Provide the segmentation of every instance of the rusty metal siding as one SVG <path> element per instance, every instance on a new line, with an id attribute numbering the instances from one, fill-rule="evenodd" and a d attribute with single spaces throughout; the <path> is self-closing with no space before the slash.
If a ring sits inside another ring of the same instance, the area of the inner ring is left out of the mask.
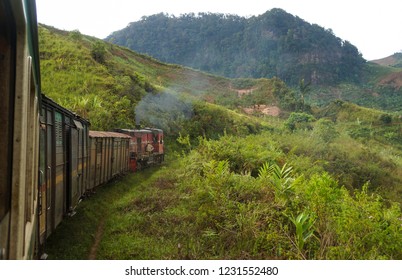
<path id="1" fill-rule="evenodd" d="M 91 142 L 96 142 L 98 146 L 97 149 L 96 163 L 97 167 L 95 177 L 95 186 L 97 186 L 107 182 L 115 176 L 128 170 L 129 168 L 129 145 L 131 137 L 125 134 L 115 132 L 111 132 L 89 131 L 89 138 Z"/>

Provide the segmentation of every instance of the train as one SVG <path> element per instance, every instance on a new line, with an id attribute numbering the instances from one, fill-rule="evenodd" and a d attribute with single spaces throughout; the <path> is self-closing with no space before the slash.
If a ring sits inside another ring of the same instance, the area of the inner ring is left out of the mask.
<path id="1" fill-rule="evenodd" d="M 11 259 L 46 259 L 46 240 L 64 219 L 75 214 L 77 206 L 82 198 L 93 193 L 95 188 L 104 184 L 117 176 L 136 171 L 152 164 L 161 164 L 164 160 L 164 147 L 163 130 L 155 128 L 116 129 L 112 131 L 90 131 L 90 121 L 61 106 L 42 93 L 38 40 L 38 29 L 35 0 L 5 0 L 0 2 L 0 89 L 2 100 L 0 106 L 0 260 Z"/>

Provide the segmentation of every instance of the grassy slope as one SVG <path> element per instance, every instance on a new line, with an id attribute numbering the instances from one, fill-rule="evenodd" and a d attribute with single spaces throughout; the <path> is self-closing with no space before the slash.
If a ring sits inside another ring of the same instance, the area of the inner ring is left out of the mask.
<path id="1" fill-rule="evenodd" d="M 85 199 L 79 205 L 77 214 L 70 218 L 64 220 L 63 222 L 47 241 L 47 251 L 49 254 L 49 259 L 89 259 L 95 242 L 97 233 L 101 233 L 104 229 L 100 228 L 100 224 L 104 224 L 107 231 L 110 226 L 109 223 L 119 219 L 118 215 L 114 209 L 121 199 L 130 199 L 139 195 L 143 195 L 143 191 L 148 184 L 155 179 L 153 174 L 155 170 L 149 169 L 143 172 L 130 175 L 116 180 L 97 189 L 95 194 Z M 96 257 L 96 253 L 92 252 L 92 257 Z M 101 234 L 98 238 L 103 238 Z"/>
<path id="2" fill-rule="evenodd" d="M 304 133 L 296 136 L 284 135 L 288 140 L 284 144 L 279 135 L 264 134 L 244 137 L 225 136 L 219 140 L 203 142 L 187 156 L 165 163 L 163 167 L 129 175 L 115 183 L 100 187 L 96 195 L 80 204 L 76 215 L 62 224 L 49 241 L 47 251 L 51 259 L 87 259 L 90 255 L 99 259 L 323 259 L 399 259 L 402 246 L 401 212 L 397 204 L 389 208 L 380 197 L 371 194 L 365 187 L 352 194 L 323 171 L 325 160 L 306 156 L 297 150 L 307 148 L 302 138 L 309 137 Z M 294 166 L 294 171 L 280 178 L 263 171 L 263 162 L 287 162 Z M 308 220 L 299 225 L 305 228 L 301 234 L 307 234 L 307 229 L 312 229 L 312 237 L 301 240 L 295 228 L 298 224 L 291 219 L 304 214 Z M 319 141 L 310 137 L 309 141 L 318 148 L 318 153 L 325 153 L 325 149 Z M 286 151 L 292 141 L 298 141 L 305 145 L 297 147 L 290 153 Z M 93 248 L 96 239 L 101 240 L 95 254 Z M 337 145 L 346 144 L 340 139 Z"/>

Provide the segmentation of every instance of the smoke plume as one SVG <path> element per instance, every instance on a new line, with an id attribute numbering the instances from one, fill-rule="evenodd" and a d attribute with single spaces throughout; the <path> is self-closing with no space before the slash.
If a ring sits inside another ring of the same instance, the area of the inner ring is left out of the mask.
<path id="1" fill-rule="evenodd" d="M 179 97 L 170 93 L 163 92 L 165 93 L 151 94 L 152 93 L 146 95 L 135 108 L 136 124 L 155 127 L 163 129 L 167 133 L 179 130 L 183 121 L 190 119 L 193 114 L 193 107 L 191 101 Z"/>

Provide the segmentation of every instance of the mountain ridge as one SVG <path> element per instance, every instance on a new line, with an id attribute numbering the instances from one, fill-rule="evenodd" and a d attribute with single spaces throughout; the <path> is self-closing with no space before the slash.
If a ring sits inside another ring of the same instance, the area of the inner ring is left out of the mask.
<path id="1" fill-rule="evenodd" d="M 234 15 L 216 14 L 211 13 L 187 14 L 176 17 L 161 13 L 143 18 L 139 21 L 130 23 L 126 28 L 112 33 L 106 40 L 152 56 L 162 61 L 184 65 L 230 78 L 247 77 L 258 78 L 263 77 L 270 78 L 276 76 L 288 83 L 296 85 L 302 78 L 315 84 L 335 84 L 343 81 L 358 82 L 365 61 L 357 48 L 350 43 L 335 36 L 331 29 L 325 29 L 315 24 L 311 24 L 296 16 L 292 15 L 281 9 L 273 9 L 261 15 L 247 18 Z"/>

